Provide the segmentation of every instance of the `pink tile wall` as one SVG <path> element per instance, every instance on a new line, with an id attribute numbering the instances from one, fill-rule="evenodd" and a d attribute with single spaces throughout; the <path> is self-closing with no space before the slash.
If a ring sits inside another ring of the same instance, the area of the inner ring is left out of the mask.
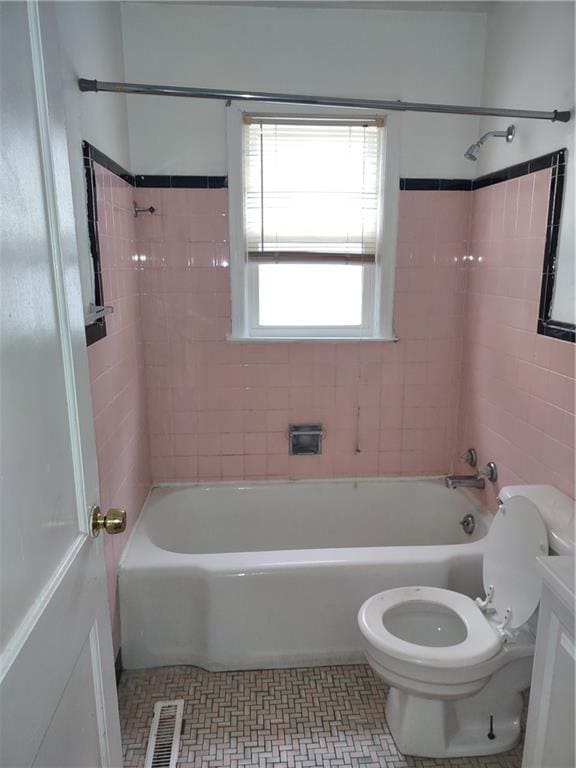
<path id="1" fill-rule="evenodd" d="M 229 251 L 226 190 L 141 189 L 136 193 L 139 205 L 155 205 L 157 214 L 137 219 L 138 251 L 145 260 L 140 276 L 152 471 L 154 481 L 194 481 L 329 476 L 434 474 L 448 471 L 455 437 L 464 305 L 464 269 L 461 257 L 466 254 L 471 194 L 464 192 L 401 192 L 395 320 L 399 343 L 235 343 L 225 341 L 230 329 Z M 288 457 L 287 429 L 290 422 L 322 421 L 327 433 L 322 457 Z"/>
<path id="2" fill-rule="evenodd" d="M 550 483 L 574 498 L 574 345 L 536 334 L 550 179 L 549 169 L 473 192 L 472 251 L 474 261 L 468 264 L 462 394 L 458 449 L 476 446 L 482 463 L 493 459 L 499 467 L 500 480 L 496 488 L 489 488 L 487 500 L 493 507 L 498 488 L 511 483 Z"/>
<path id="3" fill-rule="evenodd" d="M 106 301 L 116 309 L 108 321 L 108 336 L 89 348 L 102 506 L 125 506 L 129 513 L 129 532 L 105 541 L 115 645 L 119 645 L 115 571 L 127 537 L 141 509 L 150 482 L 346 476 L 442 474 L 448 471 L 455 454 L 475 445 L 482 461 L 495 460 L 500 468 L 500 483 L 486 498 L 493 505 L 498 488 L 507 483 L 549 483 L 574 496 L 574 345 L 535 334 L 550 178 L 548 170 L 472 192 L 401 192 L 395 296 L 395 326 L 399 343 L 233 343 L 225 340 L 230 328 L 227 190 L 141 189 L 136 191 L 97 165 L 99 228 Z M 288 457 L 287 427 L 290 422 L 322 421 L 327 433 L 321 457 Z M 155 205 L 156 215 L 133 218 L 130 208 L 135 197 L 141 206 Z"/>
<path id="4" fill-rule="evenodd" d="M 124 534 L 104 538 L 108 580 L 109 601 L 113 623 L 113 635 L 115 650 L 119 649 L 119 627 L 116 588 L 117 565 L 129 535 L 140 512 L 150 484 L 149 449 L 139 297 L 138 265 L 135 259 L 135 220 L 131 211 L 134 190 L 115 175 L 95 164 L 99 223 L 98 227 L 105 301 L 114 306 L 114 314 L 107 317 L 107 336 L 91 345 L 88 349 L 100 485 L 100 503 L 103 511 L 112 506 L 126 508 L 128 515 L 128 527 Z"/>

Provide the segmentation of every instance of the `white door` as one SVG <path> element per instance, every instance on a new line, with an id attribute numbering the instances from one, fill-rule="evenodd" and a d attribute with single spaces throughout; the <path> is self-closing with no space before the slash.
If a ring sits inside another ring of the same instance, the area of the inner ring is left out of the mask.
<path id="1" fill-rule="evenodd" d="M 42 54 L 42 41 L 54 40 L 49 11 L 32 3 L 0 3 L 0 601 L 0 767 L 89 768 L 121 765 L 120 737 L 101 537 L 95 539 L 89 535 L 89 507 L 97 501 L 97 473 L 65 129 L 58 79 L 57 49 L 46 45 Z"/>

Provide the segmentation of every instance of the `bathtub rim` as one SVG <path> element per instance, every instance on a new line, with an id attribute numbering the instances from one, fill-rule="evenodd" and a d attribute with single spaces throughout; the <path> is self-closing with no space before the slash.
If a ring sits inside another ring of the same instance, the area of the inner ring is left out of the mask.
<path id="1" fill-rule="evenodd" d="M 312 567 L 338 566 L 358 564 L 373 565 L 380 563 L 385 555 L 387 560 L 403 562 L 408 552 L 416 547 L 425 560 L 436 560 L 442 549 L 448 547 L 451 556 L 457 556 L 459 551 L 471 553 L 471 547 L 483 554 L 485 537 L 494 515 L 482 506 L 479 500 L 466 489 L 455 489 L 471 506 L 482 529 L 482 535 L 476 539 L 453 544 L 440 544 L 388 545 L 376 547 L 350 547 L 227 552 L 223 553 L 188 553 L 174 552 L 158 546 L 149 537 L 145 527 L 145 516 L 151 501 L 153 491 L 158 488 L 199 488 L 286 485 L 371 483 L 386 484 L 422 482 L 437 485 L 444 484 L 444 476 L 428 476 L 324 478 L 310 478 L 259 480 L 240 480 L 205 482 L 162 482 L 153 484 L 150 488 L 140 514 L 127 541 L 118 565 L 118 578 L 128 571 L 183 568 L 238 575 L 241 571 L 252 572 L 259 569 L 267 571 L 284 570 L 303 566 Z"/>

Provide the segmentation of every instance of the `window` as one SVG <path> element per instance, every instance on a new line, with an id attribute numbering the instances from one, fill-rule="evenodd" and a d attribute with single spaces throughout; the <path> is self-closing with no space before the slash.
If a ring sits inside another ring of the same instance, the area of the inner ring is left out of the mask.
<path id="1" fill-rule="evenodd" d="M 238 109 L 236 132 L 229 127 L 233 289 L 233 336 L 241 338 L 384 338 L 380 301 L 384 255 L 384 202 L 385 130 L 383 118 L 339 116 L 297 115 L 288 111 L 281 114 L 252 114 Z M 387 323 L 388 338 L 391 334 L 391 322 Z M 235 166 L 233 156 L 240 160 Z"/>

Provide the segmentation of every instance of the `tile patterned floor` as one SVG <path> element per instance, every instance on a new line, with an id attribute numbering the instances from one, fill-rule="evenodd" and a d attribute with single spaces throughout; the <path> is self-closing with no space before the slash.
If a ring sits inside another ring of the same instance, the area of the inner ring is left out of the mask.
<path id="1" fill-rule="evenodd" d="M 356 767 L 361 768 L 519 768 L 521 764 L 521 749 L 490 757 L 443 760 L 406 757 L 398 752 L 388 730 L 384 715 L 385 687 L 365 665 L 211 673 L 194 667 L 170 667 L 124 672 L 120 686 L 120 706 L 123 735 L 125 768 L 141 768 L 144 763 L 148 733 L 156 700 L 185 698 L 185 706 L 179 768 L 269 768 L 316 768 Z"/>

